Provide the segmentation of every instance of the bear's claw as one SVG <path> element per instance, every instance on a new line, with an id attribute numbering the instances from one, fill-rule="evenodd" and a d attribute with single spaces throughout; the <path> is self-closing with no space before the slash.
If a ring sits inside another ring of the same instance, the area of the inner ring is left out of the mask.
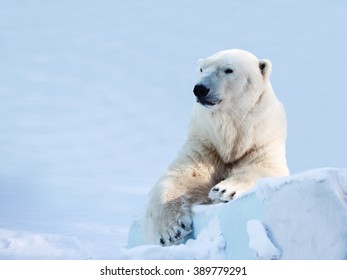
<path id="1" fill-rule="evenodd" d="M 228 202 L 233 199 L 237 196 L 237 191 L 233 188 L 230 186 L 225 186 L 217 186 L 212 188 L 209 193 L 209 197 L 212 201 L 217 202 Z M 224 182 L 223 181 L 220 185 L 224 184 Z"/>
<path id="2" fill-rule="evenodd" d="M 161 234 L 159 241 L 159 243 L 163 246 L 168 246 L 170 245 L 182 243 L 182 242 L 187 235 L 192 232 L 192 222 L 190 217 L 185 217 L 180 219 L 182 219 L 182 221 L 178 221 L 178 223 L 174 228 L 170 229 L 166 232 Z"/>

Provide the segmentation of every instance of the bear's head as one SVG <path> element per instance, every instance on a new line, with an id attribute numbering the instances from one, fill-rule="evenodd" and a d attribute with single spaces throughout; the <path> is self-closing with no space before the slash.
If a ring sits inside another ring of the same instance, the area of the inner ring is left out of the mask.
<path id="1" fill-rule="evenodd" d="M 198 60 L 197 81 L 193 91 L 196 97 L 197 102 L 206 107 L 212 110 L 232 110 L 236 108 L 246 110 L 254 105 L 269 85 L 269 78 L 271 71 L 271 62 L 265 59 L 259 60 L 252 54 L 246 51 L 237 49 L 232 49 L 219 52 L 207 58 Z"/>

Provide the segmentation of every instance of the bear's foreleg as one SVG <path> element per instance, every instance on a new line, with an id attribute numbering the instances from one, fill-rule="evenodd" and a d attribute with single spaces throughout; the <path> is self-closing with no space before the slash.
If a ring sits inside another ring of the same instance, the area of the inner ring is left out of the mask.
<path id="1" fill-rule="evenodd" d="M 198 168 L 193 164 L 186 162 L 185 163 L 168 170 L 165 176 L 160 179 L 150 193 L 143 225 L 147 236 L 152 243 L 165 246 L 182 243 L 187 235 L 192 231 L 192 225 L 191 208 L 193 204 L 212 203 L 208 197 L 208 193 L 213 184 L 211 181 L 209 171 Z"/>

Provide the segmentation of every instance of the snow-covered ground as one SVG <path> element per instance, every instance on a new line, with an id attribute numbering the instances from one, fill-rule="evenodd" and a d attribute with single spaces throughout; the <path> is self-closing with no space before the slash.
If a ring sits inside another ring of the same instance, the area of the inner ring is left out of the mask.
<path id="1" fill-rule="evenodd" d="M 124 250 L 124 258 L 135 259 L 262 259 L 270 260 L 281 259 L 294 259 L 298 260 L 307 259 L 347 259 L 347 169 L 316 169 L 304 173 L 283 178 L 267 178 L 258 181 L 256 186 L 239 198 L 226 204 L 206 206 L 198 206 L 194 208 L 195 215 L 193 220 L 194 230 L 193 239 L 189 239 L 186 243 L 178 246 L 164 247 L 157 245 L 149 245 L 141 239 L 141 228 L 137 221 L 133 225 L 129 235 L 128 250 Z"/>
<path id="2" fill-rule="evenodd" d="M 196 60 L 225 48 L 241 48 L 249 50 L 259 57 L 271 59 L 273 66 L 272 83 L 279 99 L 284 103 L 288 117 L 288 162 L 292 173 L 325 166 L 347 167 L 344 121 L 347 117 L 345 107 L 347 96 L 344 82 L 346 78 L 347 48 L 347 5 L 342 1 L 230 1 L 226 0 L 206 1 L 140 1 L 85 0 L 81 1 L 18 1 L 0 0 L 0 259 L 113 259 L 122 257 L 130 225 L 142 212 L 147 193 L 178 150 L 184 139 L 191 106 L 194 101 L 192 93 Z M 254 232 L 257 224 L 249 227 Z"/>

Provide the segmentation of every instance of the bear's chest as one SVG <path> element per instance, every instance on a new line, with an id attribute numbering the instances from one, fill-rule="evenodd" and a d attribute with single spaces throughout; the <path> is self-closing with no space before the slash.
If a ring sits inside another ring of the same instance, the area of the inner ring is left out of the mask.
<path id="1" fill-rule="evenodd" d="M 223 162 L 227 164 L 232 164 L 237 161 L 241 158 L 256 146 L 255 142 L 257 138 L 255 137 L 254 132 L 249 129 L 245 129 L 241 127 L 238 127 L 232 124 L 227 125 L 222 125 L 218 128 L 219 127 L 215 127 L 213 135 L 211 139 L 213 143 L 212 143 L 218 154 Z"/>

